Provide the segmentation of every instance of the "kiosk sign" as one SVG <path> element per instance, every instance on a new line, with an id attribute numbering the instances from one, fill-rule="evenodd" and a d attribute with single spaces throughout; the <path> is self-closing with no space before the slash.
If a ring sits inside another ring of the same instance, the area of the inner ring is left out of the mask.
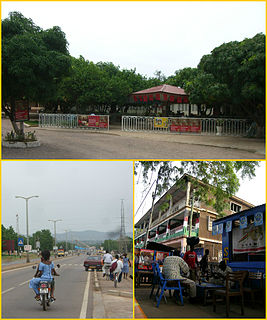
<path id="1" fill-rule="evenodd" d="M 15 103 L 15 110 L 14 117 L 16 122 L 25 121 L 29 120 L 29 104 L 27 100 L 16 100 Z"/>

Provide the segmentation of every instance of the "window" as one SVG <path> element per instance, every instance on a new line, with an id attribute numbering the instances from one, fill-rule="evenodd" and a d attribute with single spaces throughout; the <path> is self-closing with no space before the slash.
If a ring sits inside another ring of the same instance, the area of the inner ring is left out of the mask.
<path id="1" fill-rule="evenodd" d="M 230 205 L 231 211 L 236 212 L 240 212 L 241 210 L 241 206 L 236 204 L 232 202 L 231 203 Z"/>
<path id="2" fill-rule="evenodd" d="M 208 226 L 207 227 L 208 231 L 212 231 L 212 224 L 214 220 L 215 222 L 215 218 L 214 218 L 210 216 L 208 216 Z"/>

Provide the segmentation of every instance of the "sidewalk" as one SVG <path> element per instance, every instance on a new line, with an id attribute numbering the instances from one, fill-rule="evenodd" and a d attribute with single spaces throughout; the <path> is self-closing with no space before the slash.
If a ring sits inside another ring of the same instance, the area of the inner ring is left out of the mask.
<path id="1" fill-rule="evenodd" d="M 118 285 L 116 289 L 114 286 L 114 282 L 103 278 L 102 272 L 95 272 L 95 282 L 94 303 L 94 307 L 93 318 L 133 318 L 133 280 L 129 276 L 132 275 L 132 268 L 131 268 L 127 280 L 123 279 Z"/>
<path id="2" fill-rule="evenodd" d="M 189 302 L 187 298 L 184 299 L 184 306 L 182 306 L 175 301 L 173 297 L 171 299 L 166 291 L 167 304 L 165 304 L 164 299 L 162 299 L 159 308 L 156 308 L 156 303 L 155 298 L 149 299 L 149 296 L 151 289 L 150 287 L 143 287 L 135 289 L 135 297 L 142 311 L 135 318 L 145 318 L 139 315 L 142 313 L 148 318 L 165 318 L 163 319 L 173 318 L 226 318 L 226 308 L 224 302 L 217 302 L 216 312 L 213 312 L 212 304 L 205 305 L 204 307 L 200 300 L 193 304 Z M 241 314 L 241 309 L 239 304 L 239 300 L 236 301 L 231 298 L 230 303 L 230 318 L 265 318 L 265 313 L 264 306 L 259 305 L 254 309 L 252 309 L 249 302 L 245 300 L 245 314 L 243 317 Z"/>

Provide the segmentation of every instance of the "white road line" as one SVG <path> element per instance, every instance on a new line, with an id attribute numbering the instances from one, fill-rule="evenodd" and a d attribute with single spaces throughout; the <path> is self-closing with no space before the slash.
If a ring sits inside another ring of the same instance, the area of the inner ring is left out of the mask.
<path id="1" fill-rule="evenodd" d="M 13 271 L 19 271 L 23 269 L 28 269 L 31 267 L 29 266 L 25 267 L 17 268 L 13 269 L 4 271 L 2 271 L 2 275 L 4 273 L 12 272 Z"/>
<path id="2" fill-rule="evenodd" d="M 21 286 L 25 284 L 30 283 L 28 282 L 32 279 L 28 280 L 18 285 Z"/>
<path id="3" fill-rule="evenodd" d="M 91 272 L 88 272 L 87 282 L 85 288 L 84 294 L 83 301 L 81 309 L 80 316 L 79 318 L 82 319 L 86 319 L 87 308 L 88 302 L 89 292 L 90 284 Z"/>
<path id="4" fill-rule="evenodd" d="M 10 288 L 4 291 L 2 291 L 2 294 L 6 293 L 14 289 L 15 289 L 15 287 L 11 287 L 13 288 Z"/>

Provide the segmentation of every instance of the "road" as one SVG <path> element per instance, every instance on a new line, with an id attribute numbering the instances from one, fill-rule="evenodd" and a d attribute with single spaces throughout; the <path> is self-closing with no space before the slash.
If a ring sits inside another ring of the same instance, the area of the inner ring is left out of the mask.
<path id="1" fill-rule="evenodd" d="M 98 318 L 103 317 L 116 318 L 116 308 L 113 314 L 106 314 L 104 307 L 105 303 L 102 298 L 103 296 L 101 292 L 97 292 L 95 286 L 95 274 L 98 274 L 97 277 L 102 277 L 102 273 L 88 272 L 84 271 L 83 263 L 85 255 L 63 258 L 58 261 L 61 266 L 58 272 L 60 276 L 56 278 L 56 288 L 55 292 L 56 300 L 48 309 L 47 311 L 43 311 L 41 305 L 34 300 L 34 294 L 33 290 L 29 288 L 29 282 L 35 272 L 30 265 L 19 269 L 13 269 L 2 272 L 2 318 L 22 318 L 26 319 L 39 318 L 77 318 Z M 128 303 L 128 311 L 124 316 L 118 313 L 118 318 L 132 318 L 132 299 L 115 296 L 115 305 L 119 303 Z"/>
<path id="2" fill-rule="evenodd" d="M 41 142 L 41 146 L 36 148 L 20 149 L 2 148 L 2 159 L 138 159 L 244 159 L 264 159 L 265 145 L 264 140 L 235 137 L 201 136 L 165 134 L 137 132 L 121 132 L 118 126 L 107 132 L 99 132 L 84 130 L 63 129 L 41 128 L 27 128 L 26 131 L 36 131 L 37 137 Z M 6 119 L 2 119 L 2 131 L 3 135 L 12 129 L 10 121 Z"/>

